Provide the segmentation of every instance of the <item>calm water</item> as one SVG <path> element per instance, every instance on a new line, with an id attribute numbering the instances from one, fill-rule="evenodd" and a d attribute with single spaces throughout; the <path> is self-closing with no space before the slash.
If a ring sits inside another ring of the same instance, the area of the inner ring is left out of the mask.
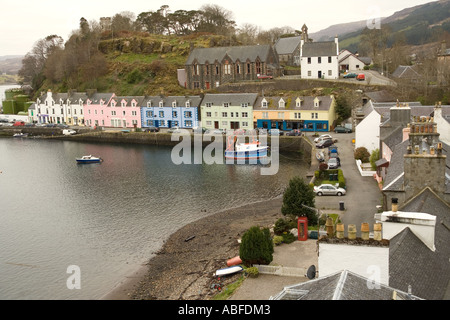
<path id="1" fill-rule="evenodd" d="M 273 197 L 281 194 L 291 177 L 295 175 L 305 176 L 307 165 L 290 156 L 280 155 L 280 171 L 275 176 L 261 176 L 259 165 L 174 165 L 171 161 L 171 149 L 151 146 L 82 143 L 65 141 L 49 141 L 29 139 L 3 138 L 0 142 L 0 237 L 0 299 L 97 299 L 104 295 L 120 281 L 157 252 L 169 235 L 188 223 L 221 210 Z M 79 266 L 81 273 L 81 289 L 68 290 L 66 283 L 71 274 L 66 269 L 72 265 Z M 102 164 L 76 165 L 75 158 L 87 154 L 99 155 L 105 160 Z"/>

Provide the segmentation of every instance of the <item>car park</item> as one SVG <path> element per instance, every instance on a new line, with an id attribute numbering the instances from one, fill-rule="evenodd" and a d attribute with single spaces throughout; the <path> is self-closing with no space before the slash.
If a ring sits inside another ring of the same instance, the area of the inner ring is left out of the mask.
<path id="1" fill-rule="evenodd" d="M 314 186 L 314 191 L 317 196 L 328 195 L 334 195 L 341 196 L 346 194 L 346 190 L 342 188 L 334 186 L 330 184 L 323 184 L 319 186 Z"/>
<path id="2" fill-rule="evenodd" d="M 357 74 L 355 73 L 348 73 L 344 75 L 343 78 L 356 78 L 357 76 Z"/>
<path id="3" fill-rule="evenodd" d="M 329 147 L 330 146 L 334 144 L 332 143 L 334 143 L 332 139 L 326 139 L 316 144 L 316 148 L 322 149 L 323 148 Z"/>
<path id="4" fill-rule="evenodd" d="M 352 133 L 352 129 L 341 126 L 336 126 L 334 130 L 335 133 Z"/>

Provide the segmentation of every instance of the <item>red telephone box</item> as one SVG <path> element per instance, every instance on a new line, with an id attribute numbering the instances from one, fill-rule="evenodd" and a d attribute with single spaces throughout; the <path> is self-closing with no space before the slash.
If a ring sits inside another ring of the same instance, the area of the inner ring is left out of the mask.
<path id="1" fill-rule="evenodd" d="M 306 241 L 308 238 L 308 221 L 307 217 L 299 217 L 298 220 L 298 240 L 301 241 Z"/>

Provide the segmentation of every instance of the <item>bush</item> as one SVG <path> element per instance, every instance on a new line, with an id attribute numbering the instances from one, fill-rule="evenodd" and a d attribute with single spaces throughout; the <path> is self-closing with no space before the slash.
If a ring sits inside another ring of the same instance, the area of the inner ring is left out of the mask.
<path id="1" fill-rule="evenodd" d="M 272 239 L 271 239 L 269 230 L 267 228 L 261 229 L 255 225 L 245 232 L 242 238 L 239 251 L 239 255 L 244 264 L 249 266 L 255 264 L 269 264 L 273 259 L 273 252 L 274 252 Z"/>
<path id="2" fill-rule="evenodd" d="M 297 227 L 296 221 L 291 219 L 285 219 L 281 218 L 277 220 L 274 227 L 274 233 L 277 235 L 281 235 L 285 232 Z"/>
<path id="3" fill-rule="evenodd" d="M 285 234 L 284 232 L 282 236 L 283 238 L 283 243 L 289 244 L 290 243 L 294 242 L 296 239 L 295 235 L 294 235 L 290 232 L 285 232 Z"/>
<path id="4" fill-rule="evenodd" d="M 279 236 L 277 235 L 273 237 L 273 241 L 274 245 L 278 246 L 279 245 L 283 243 L 283 236 Z"/>
<path id="5" fill-rule="evenodd" d="M 366 148 L 364 147 L 360 147 L 356 149 L 354 153 L 354 158 L 357 160 L 361 160 L 362 163 L 366 163 L 369 162 L 370 154 Z"/>
<path id="6" fill-rule="evenodd" d="M 376 150 L 372 151 L 370 158 L 370 161 L 372 170 L 376 170 L 377 168 L 375 162 L 379 160 L 379 158 L 380 154 L 379 149 L 374 149 Z"/>
<path id="7" fill-rule="evenodd" d="M 294 177 L 289 181 L 289 185 L 285 191 L 283 195 L 283 202 L 282 206 L 281 211 L 283 215 L 306 216 L 311 223 L 311 224 L 315 224 L 317 221 L 317 217 L 315 211 L 302 206 L 314 207 L 315 205 L 314 201 L 315 197 L 314 191 L 306 184 L 302 178 L 298 177 Z"/>
<path id="8" fill-rule="evenodd" d="M 250 267 L 246 269 L 245 268 L 245 273 L 250 277 L 254 278 L 258 277 L 259 273 L 259 271 L 257 267 Z"/>

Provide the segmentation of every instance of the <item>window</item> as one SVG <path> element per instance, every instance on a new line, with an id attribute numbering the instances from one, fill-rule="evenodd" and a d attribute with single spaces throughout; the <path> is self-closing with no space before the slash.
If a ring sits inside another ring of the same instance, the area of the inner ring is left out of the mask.
<path id="1" fill-rule="evenodd" d="M 227 117 L 227 112 L 222 112 L 222 117 Z"/>
<path id="2" fill-rule="evenodd" d="M 209 75 L 210 74 L 209 70 L 209 66 L 207 63 L 205 66 L 206 75 Z"/>
<path id="3" fill-rule="evenodd" d="M 308 57 L 307 59 L 307 63 L 310 64 L 311 64 L 311 57 Z"/>
<path id="4" fill-rule="evenodd" d="M 210 108 L 212 105 L 212 103 L 206 103 L 206 107 Z"/>
<path id="5" fill-rule="evenodd" d="M 212 121 L 206 121 L 206 125 L 209 126 L 213 125 L 212 124 Z"/>
<path id="6" fill-rule="evenodd" d="M 226 75 L 230 75 L 231 73 L 231 66 L 227 60 L 224 65 L 224 74 Z"/>
<path id="7" fill-rule="evenodd" d="M 284 108 L 285 106 L 285 101 L 282 99 L 280 99 L 279 104 L 279 108 Z"/>
<path id="8" fill-rule="evenodd" d="M 294 118 L 296 119 L 300 119 L 301 117 L 301 113 L 294 113 Z"/>
<path id="9" fill-rule="evenodd" d="M 268 119 L 268 112 L 262 112 L 262 118 L 264 119 Z"/>
<path id="10" fill-rule="evenodd" d="M 331 63 L 332 61 L 332 59 L 330 55 L 328 58 L 328 63 Z"/>
<path id="11" fill-rule="evenodd" d="M 172 107 L 175 108 L 177 105 L 176 101 L 173 101 L 172 103 Z"/>
<path id="12" fill-rule="evenodd" d="M 249 63 L 247 63 L 247 74 L 250 74 L 251 72 L 251 64 Z"/>
<path id="13" fill-rule="evenodd" d="M 314 113 L 311 113 L 311 118 L 314 119 Z"/>
<path id="14" fill-rule="evenodd" d="M 74 113 L 76 116 L 77 113 L 77 109 L 74 109 Z M 70 109 L 69 108 L 69 110 L 70 110 Z"/>
<path id="15" fill-rule="evenodd" d="M 206 112 L 206 117 L 211 117 L 211 112 Z"/>
<path id="16" fill-rule="evenodd" d="M 146 116 L 149 117 L 153 117 L 153 111 L 146 111 Z"/>
<path id="17" fill-rule="evenodd" d="M 164 118 L 164 111 L 160 111 L 159 113 L 159 117 L 162 118 Z"/>
<path id="18" fill-rule="evenodd" d="M 126 116 L 126 111 L 124 110 L 123 112 L 123 116 Z"/>
<path id="19" fill-rule="evenodd" d="M 193 82 L 194 89 L 199 89 L 200 87 L 200 82 L 196 81 Z"/>
<path id="20" fill-rule="evenodd" d="M 332 70 L 328 70 L 328 76 L 332 76 Z"/>
<path id="21" fill-rule="evenodd" d="M 219 73 L 219 65 L 216 64 L 215 67 L 216 71 L 216 75 L 220 74 Z"/>
<path id="22" fill-rule="evenodd" d="M 162 108 L 163 108 L 164 104 L 164 102 L 162 101 L 159 102 L 159 107 Z"/>
<path id="23" fill-rule="evenodd" d="M 278 112 L 278 119 L 284 119 L 284 112 Z"/>
<path id="24" fill-rule="evenodd" d="M 193 74 L 195 75 L 199 75 L 199 68 L 198 64 L 194 64 L 193 67 Z"/>
<path id="25" fill-rule="evenodd" d="M 318 63 L 321 64 L 321 57 L 318 57 Z"/>
<path id="26" fill-rule="evenodd" d="M 229 103 L 225 103 L 222 105 L 226 108 L 230 107 L 229 106 Z"/>
<path id="27" fill-rule="evenodd" d="M 184 114 L 185 118 L 192 118 L 192 112 L 190 111 L 185 111 Z"/>
<path id="28" fill-rule="evenodd" d="M 256 61 L 256 72 L 257 74 L 261 74 L 261 63 L 260 61 Z"/>
<path id="29" fill-rule="evenodd" d="M 248 107 L 248 103 L 243 103 L 242 102 L 241 107 L 246 108 Z"/>
<path id="30" fill-rule="evenodd" d="M 116 115 L 116 111 L 111 111 L 111 115 L 115 116 Z"/>
<path id="31" fill-rule="evenodd" d="M 230 114 L 230 117 L 234 117 L 234 113 L 232 111 Z"/>
<path id="32" fill-rule="evenodd" d="M 152 120 L 147 120 L 147 126 L 154 126 L 154 121 Z"/>
<path id="33" fill-rule="evenodd" d="M 126 102 L 124 101 L 122 101 L 121 104 L 122 107 L 125 107 L 126 106 Z"/>
<path id="34" fill-rule="evenodd" d="M 244 127 L 248 127 L 248 122 L 242 122 L 242 126 Z"/>
<path id="35" fill-rule="evenodd" d="M 178 126 L 179 121 L 178 123 L 178 121 L 173 121 L 172 124 L 172 126 Z"/>
<path id="36" fill-rule="evenodd" d="M 264 99 L 262 102 L 262 108 L 267 108 L 268 107 L 268 103 L 267 100 Z"/>
<path id="37" fill-rule="evenodd" d="M 228 122 L 226 121 L 222 121 L 222 124 L 223 126 L 227 126 Z"/>
<path id="38" fill-rule="evenodd" d="M 175 118 L 178 116 L 177 111 L 173 111 L 172 113 L 172 117 Z"/>
<path id="39" fill-rule="evenodd" d="M 132 116 L 137 116 L 137 111 L 132 111 Z"/>
<path id="40" fill-rule="evenodd" d="M 238 64 L 236 64 L 236 74 L 240 74 L 240 65 Z"/>
<path id="41" fill-rule="evenodd" d="M 132 107 L 136 107 L 136 102 L 133 101 L 131 105 Z"/>
<path id="42" fill-rule="evenodd" d="M 186 101 L 185 105 L 187 109 L 188 108 L 190 107 L 190 101 Z"/>
<path id="43" fill-rule="evenodd" d="M 243 112 L 242 115 L 242 117 L 246 118 L 247 116 L 248 118 L 248 113 L 247 112 Z"/>
<path id="44" fill-rule="evenodd" d="M 310 77 L 312 75 L 311 71 L 308 71 L 308 76 Z"/>
<path id="45" fill-rule="evenodd" d="M 192 120 L 186 120 L 185 123 L 185 127 L 192 127 L 193 123 Z"/>

